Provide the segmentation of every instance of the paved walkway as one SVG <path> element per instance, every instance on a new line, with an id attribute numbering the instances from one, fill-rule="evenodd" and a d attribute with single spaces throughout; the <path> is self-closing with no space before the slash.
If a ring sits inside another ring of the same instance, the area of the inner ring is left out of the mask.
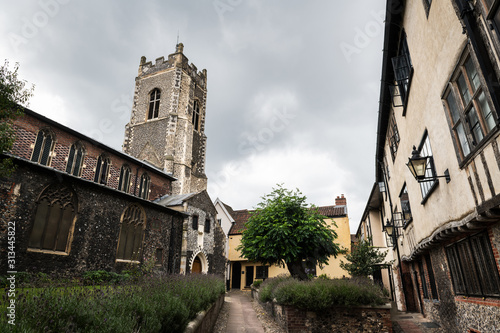
<path id="1" fill-rule="evenodd" d="M 419 313 L 409 313 L 396 311 L 390 315 L 393 322 L 393 329 L 394 333 L 436 333 L 447 332 L 437 324 Z"/>
<path id="2" fill-rule="evenodd" d="M 265 333 L 264 329 L 257 316 L 252 306 L 252 301 L 244 292 L 233 290 L 226 295 L 225 300 L 229 305 L 229 314 L 226 328 L 226 332 L 231 333 Z"/>

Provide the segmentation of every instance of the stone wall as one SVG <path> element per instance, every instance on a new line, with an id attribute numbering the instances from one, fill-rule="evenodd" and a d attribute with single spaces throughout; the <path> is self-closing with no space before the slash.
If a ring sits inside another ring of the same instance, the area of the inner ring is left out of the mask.
<path id="1" fill-rule="evenodd" d="M 181 248 L 183 215 L 172 210 L 93 182 L 59 172 L 53 169 L 23 160 L 15 160 L 17 168 L 12 177 L 1 181 L 0 194 L 2 201 L 0 221 L 1 230 L 5 230 L 9 222 L 14 222 L 16 227 L 15 241 L 16 271 L 55 273 L 68 276 L 79 275 L 85 271 L 94 270 L 120 271 L 129 268 L 126 263 L 115 262 L 121 224 L 121 217 L 125 209 L 134 203 L 139 205 L 144 209 L 146 216 L 146 224 L 142 244 L 142 255 L 138 260 L 154 256 L 157 249 L 161 249 L 163 254 L 158 269 L 168 272 L 178 273 L 180 269 L 180 254 Z M 55 186 L 63 186 L 71 190 L 76 197 L 77 205 L 73 231 L 70 235 L 70 245 L 65 252 L 30 250 L 28 245 L 36 211 L 38 197 L 47 186 L 51 184 Z M 4 272 L 8 271 L 6 262 L 7 240 L 6 233 L 1 233 L 0 238 L 0 269 Z"/>
<path id="2" fill-rule="evenodd" d="M 324 333 L 331 332 L 352 333 L 356 332 L 373 333 L 393 332 L 391 318 L 390 319 L 391 305 L 376 307 L 336 307 L 320 313 L 309 311 L 301 310 L 291 306 L 280 305 L 272 302 L 262 304 L 264 308 L 274 316 L 276 322 L 289 333 Z M 259 299 L 258 292 L 254 288 L 252 291 L 252 297 Z"/>
<path id="3" fill-rule="evenodd" d="M 212 332 L 216 322 L 221 309 L 224 303 L 225 296 L 223 293 L 219 298 L 209 309 L 198 314 L 197 318 L 188 324 L 188 326 L 184 332 L 185 333 L 201 333 Z"/>

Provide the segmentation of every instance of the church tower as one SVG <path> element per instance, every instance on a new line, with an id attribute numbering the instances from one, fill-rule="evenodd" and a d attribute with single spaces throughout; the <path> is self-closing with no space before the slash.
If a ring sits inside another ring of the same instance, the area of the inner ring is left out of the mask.
<path id="1" fill-rule="evenodd" d="M 183 44 L 179 43 L 176 47 L 176 52 L 169 55 L 167 60 L 162 57 L 156 59 L 154 64 L 143 56 L 140 62 L 135 88 L 131 118 L 125 129 L 125 136 L 123 148 L 124 152 L 137 158 L 146 161 L 179 179 L 172 184 L 172 194 L 184 194 L 198 192 L 207 189 L 207 179 L 205 172 L 206 137 L 204 133 L 205 120 L 207 72 L 204 68 L 200 73 L 194 64 L 188 64 L 188 58 L 183 55 Z"/>

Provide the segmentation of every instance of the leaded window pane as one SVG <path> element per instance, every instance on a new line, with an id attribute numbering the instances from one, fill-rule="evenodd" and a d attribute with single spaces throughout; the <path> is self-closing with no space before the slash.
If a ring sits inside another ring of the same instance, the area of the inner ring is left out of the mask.
<path id="1" fill-rule="evenodd" d="M 66 249 L 68 238 L 74 217 L 74 211 L 72 206 L 66 206 L 63 211 L 62 218 L 59 228 L 57 238 L 57 242 L 56 251 L 65 251 Z"/>
<path id="2" fill-rule="evenodd" d="M 52 139 L 50 135 L 46 135 L 48 136 L 45 136 L 45 140 L 43 146 L 42 154 L 40 158 L 40 162 L 39 163 L 43 165 L 48 165 L 49 161 L 52 144 Z"/>
<path id="3" fill-rule="evenodd" d="M 488 132 L 492 130 L 495 126 L 495 121 L 490 107 L 488 102 L 487 101 L 485 93 L 483 91 L 479 94 L 478 99 L 481 111 L 482 114 L 485 120 L 486 125 Z"/>
<path id="4" fill-rule="evenodd" d="M 75 147 L 73 144 L 70 149 L 66 170 L 66 173 L 71 173 L 72 171 L 74 155 L 75 155 Z"/>
<path id="5" fill-rule="evenodd" d="M 484 135 L 482 131 L 477 113 L 474 107 L 472 107 L 468 113 L 466 115 L 472 135 L 474 140 L 473 144 L 476 145 L 483 139 Z"/>
<path id="6" fill-rule="evenodd" d="M 464 105 L 466 105 L 470 102 L 471 98 L 471 94 L 465 80 L 464 76 L 461 74 L 460 74 L 457 80 L 457 83 Z"/>
<path id="7" fill-rule="evenodd" d="M 465 68 L 471 85 L 473 90 L 473 94 L 480 86 L 480 81 L 478 73 L 474 64 L 473 63 L 471 58 L 470 58 L 466 61 L 465 66 Z"/>
<path id="8" fill-rule="evenodd" d="M 465 294 L 466 292 L 464 278 L 462 274 L 462 270 L 460 266 L 459 260 L 459 256 L 458 251 L 456 247 L 450 247 L 446 250 L 452 279 L 454 288 L 456 294 Z"/>
<path id="9" fill-rule="evenodd" d="M 71 173 L 75 176 L 79 176 L 80 174 L 83 157 L 83 149 L 79 148 L 77 151 L 76 158 L 73 169 L 73 173 Z"/>
<path id="10" fill-rule="evenodd" d="M 460 257 L 460 261 L 463 273 L 465 277 L 465 281 L 467 292 L 470 294 L 477 295 L 481 293 L 480 285 L 477 279 L 476 280 L 477 273 L 471 253 L 467 242 L 461 242 L 457 244 L 458 253 Z"/>
<path id="11" fill-rule="evenodd" d="M 138 261 L 140 259 L 142 244 L 142 238 L 146 217 L 142 209 L 137 205 L 132 205 L 127 207 L 122 217 L 119 242 L 117 250 L 117 259 Z"/>
<path id="12" fill-rule="evenodd" d="M 102 162 L 102 158 L 103 157 L 99 156 L 97 162 L 96 169 L 95 173 L 94 182 L 99 182 L 99 177 L 101 173 Z"/>
<path id="13" fill-rule="evenodd" d="M 150 95 L 149 109 L 148 112 L 148 119 L 150 119 L 157 118 L 159 114 L 160 96 L 160 91 L 156 88 Z"/>
<path id="14" fill-rule="evenodd" d="M 56 240 L 58 227 L 61 221 L 62 215 L 62 206 L 58 201 L 51 206 L 45 230 L 42 246 L 44 249 L 48 249 L 52 250 L 55 248 L 55 244 Z"/>
<path id="15" fill-rule="evenodd" d="M 198 230 L 198 216 L 194 215 L 193 217 L 192 215 L 192 226 L 193 230 Z"/>
<path id="16" fill-rule="evenodd" d="M 38 203 L 34 221 L 33 228 L 31 232 L 29 243 L 29 247 L 34 248 L 41 248 L 43 234 L 48 214 L 50 208 L 50 204 L 48 200 L 44 198 Z"/>
<path id="17" fill-rule="evenodd" d="M 38 162 L 39 162 L 39 158 L 41 151 L 44 139 L 44 133 L 41 131 L 39 131 L 36 139 L 32 155 L 32 157 L 31 161 Z"/>
<path id="18" fill-rule="evenodd" d="M 44 190 L 38 203 L 33 224 L 33 228 L 31 232 L 29 244 L 30 248 L 65 252 L 68 244 L 70 242 L 71 230 L 76 214 L 76 199 L 71 191 L 64 187 L 53 185 Z"/>
<path id="19" fill-rule="evenodd" d="M 469 153 L 470 155 L 470 149 L 469 144 L 467 140 L 464 128 L 462 123 L 459 123 L 456 127 L 456 131 L 460 144 L 462 151 L 464 156 L 467 156 Z"/>
<path id="20" fill-rule="evenodd" d="M 450 92 L 447 97 L 447 103 L 449 107 L 450 112 L 452 116 L 453 123 L 456 123 L 460 118 L 460 113 L 458 108 L 457 103 L 452 93 L 453 92 Z"/>

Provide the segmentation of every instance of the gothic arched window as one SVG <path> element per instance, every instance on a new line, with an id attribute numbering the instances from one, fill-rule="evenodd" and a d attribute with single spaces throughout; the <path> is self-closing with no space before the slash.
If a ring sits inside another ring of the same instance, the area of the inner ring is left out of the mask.
<path id="1" fill-rule="evenodd" d="M 141 177 L 140 185 L 139 190 L 139 197 L 144 199 L 148 199 L 149 197 L 150 182 L 150 178 L 145 172 Z"/>
<path id="2" fill-rule="evenodd" d="M 199 127 L 200 119 L 200 115 L 199 104 L 197 100 L 194 101 L 193 110 L 192 123 L 194 127 L 195 130 L 198 131 L 200 126 Z"/>
<path id="3" fill-rule="evenodd" d="M 71 190 L 64 186 L 56 185 L 52 185 L 43 190 L 36 204 L 37 205 L 34 222 L 29 241 L 29 248 L 36 250 L 48 250 L 69 253 L 72 233 L 77 210 L 77 200 L 76 196 Z"/>
<path id="4" fill-rule="evenodd" d="M 132 204 L 126 208 L 121 217 L 121 224 L 117 252 L 116 256 L 117 260 L 140 261 L 142 248 L 143 234 L 146 224 L 146 216 L 143 208 L 137 204 Z"/>
<path id="5" fill-rule="evenodd" d="M 95 173 L 94 182 L 95 182 L 106 185 L 107 184 L 110 161 L 106 156 L 102 155 L 100 155 L 97 162 Z"/>
<path id="6" fill-rule="evenodd" d="M 118 190 L 128 193 L 130 186 L 130 181 L 131 171 L 129 166 L 125 165 L 121 166 L 120 175 L 118 186 Z"/>
<path id="7" fill-rule="evenodd" d="M 156 87 L 150 94 L 149 109 L 148 116 L 147 120 L 158 118 L 159 113 L 160 97 L 160 90 Z"/>
<path id="8" fill-rule="evenodd" d="M 48 130 L 40 130 L 38 133 L 33 150 L 31 161 L 39 163 L 43 165 L 50 165 L 51 153 L 53 149 L 54 143 L 54 135 Z"/>
<path id="9" fill-rule="evenodd" d="M 81 173 L 81 169 L 84 156 L 84 151 L 83 147 L 80 142 L 76 142 L 78 143 L 75 143 L 71 146 L 69 154 L 66 168 L 66 172 L 78 177 Z"/>

